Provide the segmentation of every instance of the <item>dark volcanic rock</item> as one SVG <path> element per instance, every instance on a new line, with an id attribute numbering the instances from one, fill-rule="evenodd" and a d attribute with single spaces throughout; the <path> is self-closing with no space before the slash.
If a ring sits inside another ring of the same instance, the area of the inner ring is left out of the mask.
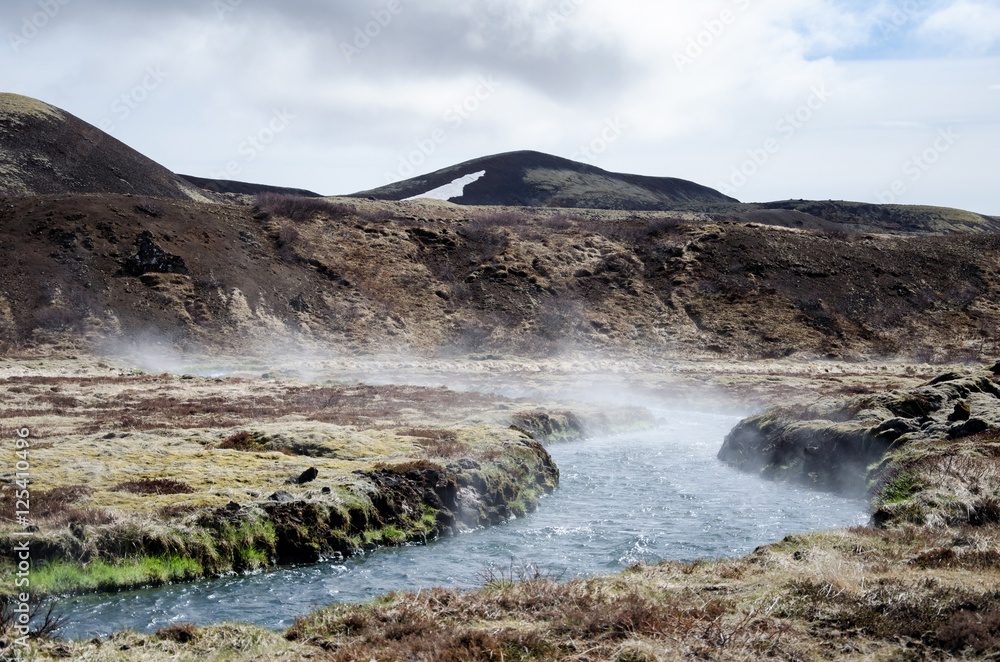
<path id="1" fill-rule="evenodd" d="M 183 179 L 203 189 L 216 193 L 226 193 L 242 195 L 257 195 L 265 193 L 271 193 L 304 197 L 322 197 L 319 193 L 303 189 L 282 187 L 244 182 L 206 178 L 189 175 L 178 175 Z"/>
<path id="2" fill-rule="evenodd" d="M 952 414 L 947 419 L 952 422 L 965 421 L 969 420 L 971 413 L 971 409 L 968 403 L 963 400 L 957 403 L 956 404 Z"/>
<path id="3" fill-rule="evenodd" d="M 313 467 L 306 470 L 299 476 L 293 481 L 299 484 L 304 484 L 313 481 L 317 478 L 319 473 L 317 469 Z"/>
<path id="4" fill-rule="evenodd" d="M 276 492 L 260 505 L 275 531 L 275 551 L 279 563 L 312 562 L 324 557 L 349 556 L 356 552 L 359 538 L 363 539 L 362 547 L 424 541 L 442 535 L 449 535 L 468 528 L 498 524 L 513 515 L 520 516 L 536 507 L 539 496 L 552 491 L 558 485 L 558 470 L 546 450 L 534 440 L 523 439 L 504 464 L 502 471 L 485 469 L 473 460 L 462 460 L 446 467 L 423 460 L 354 473 L 364 479 L 365 498 L 347 508 L 342 502 L 314 498 L 298 499 L 283 491 Z M 381 537 L 385 531 L 394 531 L 390 537 Z"/>
<path id="5" fill-rule="evenodd" d="M 126 260 L 123 266 L 122 270 L 125 275 L 137 277 L 147 273 L 166 273 L 187 274 L 188 270 L 182 258 L 168 253 L 158 246 L 153 240 L 152 234 L 148 231 L 143 231 L 136 240 L 137 253 Z"/>

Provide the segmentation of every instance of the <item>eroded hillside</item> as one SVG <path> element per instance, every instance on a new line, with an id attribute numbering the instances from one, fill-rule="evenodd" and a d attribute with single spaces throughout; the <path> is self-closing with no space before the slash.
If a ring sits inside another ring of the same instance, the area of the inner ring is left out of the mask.
<path id="1" fill-rule="evenodd" d="M 1000 238 L 991 233 L 942 235 L 851 235 L 765 226 L 732 216 L 725 222 L 697 213 L 640 213 L 461 207 L 448 204 L 270 197 L 260 204 L 220 205 L 116 195 L 64 195 L 0 199 L 0 325 L 8 349 L 64 341 L 96 344 L 144 335 L 185 343 L 241 349 L 287 341 L 331 343 L 348 350 L 485 351 L 546 355 L 571 348 L 633 354 L 773 357 L 790 355 L 843 357 L 909 355 L 923 360 L 976 358 L 996 350 L 1000 295 Z"/>

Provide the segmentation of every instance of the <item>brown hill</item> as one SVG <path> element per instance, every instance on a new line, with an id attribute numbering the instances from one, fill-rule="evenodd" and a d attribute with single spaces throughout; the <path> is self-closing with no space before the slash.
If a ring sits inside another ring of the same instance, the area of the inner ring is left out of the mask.
<path id="1" fill-rule="evenodd" d="M 209 201 L 209 195 L 101 130 L 64 111 L 34 99 L 14 94 L 1 93 L 0 98 L 0 190 L 19 195 L 73 193 L 106 193 L 129 194 L 170 199 Z"/>
<path id="2" fill-rule="evenodd" d="M 471 209 L 445 203 L 398 203 L 272 198 L 267 209 L 104 195 L 0 199 L 0 332 L 10 348 L 67 338 L 95 343 L 149 334 L 183 343 L 244 348 L 252 344 L 313 340 L 359 351 L 408 350 L 544 354 L 572 348 L 661 355 L 785 356 L 793 353 L 850 357 L 864 355 L 969 358 L 996 351 L 1000 316 L 1000 234 L 850 237 L 777 228 L 737 220 L 713 223 L 698 215 L 595 212 L 573 217 L 549 210 Z"/>

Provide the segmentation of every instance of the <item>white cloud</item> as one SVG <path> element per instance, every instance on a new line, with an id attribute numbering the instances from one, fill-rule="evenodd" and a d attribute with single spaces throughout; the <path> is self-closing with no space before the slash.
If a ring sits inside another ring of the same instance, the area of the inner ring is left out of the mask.
<path id="1" fill-rule="evenodd" d="M 953 50 L 962 53 L 985 53 L 1000 43 L 1000 6 L 993 2 L 970 0 L 956 0 L 928 17 L 921 26 L 920 33 L 925 36 L 941 40 L 950 45 Z"/>
<path id="2" fill-rule="evenodd" d="M 408 7 L 350 64 L 338 48 L 383 0 L 336 5 L 300 0 L 265 9 L 248 2 L 221 22 L 203 1 L 125 4 L 91 0 L 87 12 L 68 10 L 19 54 L 0 49 L 0 63 L 8 89 L 44 99 L 95 123 L 107 114 L 114 99 L 132 87 L 148 64 L 161 64 L 171 75 L 114 134 L 173 169 L 212 177 L 276 108 L 286 108 L 297 117 L 274 144 L 244 165 L 239 178 L 333 193 L 375 188 L 434 130 L 443 126 L 448 135 L 417 168 L 423 173 L 489 153 L 532 148 L 569 157 L 600 134 L 608 120 L 620 118 L 628 128 L 593 164 L 612 170 L 683 177 L 713 186 L 753 149 L 775 134 L 777 122 L 806 102 L 814 86 L 824 85 L 835 94 L 737 195 L 748 200 L 808 197 L 865 199 L 941 126 L 962 126 L 963 142 L 911 192 L 912 201 L 968 207 L 999 214 L 987 177 L 993 158 L 986 146 L 1000 143 L 1000 97 L 994 93 L 999 58 L 970 57 L 996 44 L 998 7 L 970 0 L 941 0 L 935 13 L 908 15 L 905 32 L 916 26 L 924 41 L 951 43 L 946 56 L 906 61 L 842 59 L 840 53 L 878 49 L 877 23 L 903 0 L 868 3 L 822 0 L 618 0 L 614 3 L 578 0 L 469 0 L 468 4 L 434 0 Z M 483 75 L 502 85 L 457 127 L 444 121 L 446 111 L 473 93 Z"/>

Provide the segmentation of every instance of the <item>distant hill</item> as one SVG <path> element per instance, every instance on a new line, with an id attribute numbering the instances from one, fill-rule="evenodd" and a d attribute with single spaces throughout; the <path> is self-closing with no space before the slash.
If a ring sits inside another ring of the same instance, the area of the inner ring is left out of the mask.
<path id="1" fill-rule="evenodd" d="M 236 181 L 205 178 L 188 175 L 180 175 L 186 180 L 199 187 L 215 193 L 246 195 L 255 195 L 263 193 L 273 193 L 306 197 L 322 197 L 321 194 L 304 189 L 282 187 Z"/>
<path id="2" fill-rule="evenodd" d="M 464 179 L 470 181 L 461 192 L 461 185 L 438 196 L 461 205 L 494 205 L 610 209 L 651 211 L 671 209 L 680 204 L 703 203 L 732 203 L 737 201 L 713 189 L 682 179 L 644 176 L 609 172 L 587 164 L 533 151 L 516 151 L 476 159 L 431 173 L 371 190 L 356 193 L 349 197 L 370 197 L 381 200 L 401 200 L 425 195 Z M 444 197 L 454 192 L 456 197 Z"/>
<path id="3" fill-rule="evenodd" d="M 128 194 L 169 199 L 209 201 L 210 195 L 96 127 L 66 112 L 37 100 L 15 94 L 1 93 L 0 98 L 0 190 L 16 195 L 34 195 L 76 193 Z"/>
<path id="4" fill-rule="evenodd" d="M 680 212 L 702 215 L 712 220 L 751 223 L 833 234 L 861 235 L 870 233 L 907 235 L 914 234 L 926 234 L 987 233 L 1000 232 L 1000 218 L 954 208 L 895 204 L 878 204 L 833 200 L 820 201 L 800 200 L 786 200 L 760 203 L 687 203 L 675 205 L 664 211 Z"/>
<path id="5" fill-rule="evenodd" d="M 774 212 L 782 211 L 805 215 L 847 230 L 855 230 L 859 232 L 924 233 L 940 234 L 960 232 L 991 232 L 1000 231 L 1000 218 L 957 209 L 931 206 L 887 205 L 840 201 L 816 201 L 794 200 L 760 204 L 756 207 Z"/>

